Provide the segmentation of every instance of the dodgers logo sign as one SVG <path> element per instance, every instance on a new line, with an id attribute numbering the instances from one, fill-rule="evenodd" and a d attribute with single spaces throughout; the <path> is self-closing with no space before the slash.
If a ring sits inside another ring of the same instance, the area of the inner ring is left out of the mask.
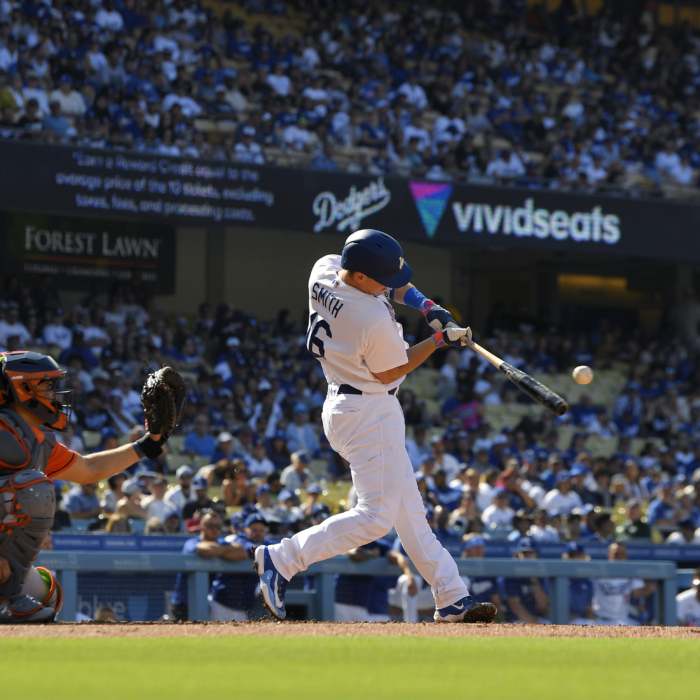
<path id="1" fill-rule="evenodd" d="M 453 190 L 453 186 L 448 184 L 426 183 L 410 181 L 409 187 L 425 230 L 429 238 L 433 239 Z"/>
<path id="2" fill-rule="evenodd" d="M 363 219 L 385 208 L 391 200 L 391 192 L 385 185 L 383 177 L 379 177 L 376 181 L 372 181 L 368 186 L 360 190 L 353 185 L 350 189 L 348 196 L 344 199 L 339 200 L 333 192 L 325 191 L 317 195 L 311 208 L 318 220 L 314 226 L 314 233 L 335 226 L 337 231 L 343 231 L 347 229 L 354 231 L 359 229 Z"/>

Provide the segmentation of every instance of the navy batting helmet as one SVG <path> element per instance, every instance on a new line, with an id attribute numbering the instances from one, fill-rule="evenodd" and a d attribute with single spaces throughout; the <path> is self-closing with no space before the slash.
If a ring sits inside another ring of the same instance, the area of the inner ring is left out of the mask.
<path id="1" fill-rule="evenodd" d="M 387 234 L 373 229 L 358 230 L 347 238 L 342 253 L 341 264 L 343 269 L 361 272 L 380 284 L 393 289 L 401 288 L 410 282 L 413 272 L 410 266 L 404 261 L 402 248 L 396 240 Z"/>

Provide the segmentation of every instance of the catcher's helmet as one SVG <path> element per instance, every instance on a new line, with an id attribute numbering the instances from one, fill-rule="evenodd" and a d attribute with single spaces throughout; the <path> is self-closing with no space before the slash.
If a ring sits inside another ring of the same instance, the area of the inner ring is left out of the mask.
<path id="1" fill-rule="evenodd" d="M 13 403 L 20 405 L 40 418 L 48 425 L 57 430 L 65 430 L 68 424 L 72 403 L 72 391 L 57 391 L 59 382 L 65 378 L 66 374 L 52 357 L 25 350 L 0 354 L 0 404 Z M 45 380 L 51 380 L 51 388 L 47 390 L 39 390 L 39 383 Z"/>
<path id="2" fill-rule="evenodd" d="M 380 284 L 393 289 L 401 288 L 410 282 L 413 273 L 411 267 L 404 261 L 402 248 L 396 240 L 387 234 L 373 229 L 362 229 L 351 234 L 346 241 L 342 252 L 341 265 L 343 269 L 361 272 Z"/>

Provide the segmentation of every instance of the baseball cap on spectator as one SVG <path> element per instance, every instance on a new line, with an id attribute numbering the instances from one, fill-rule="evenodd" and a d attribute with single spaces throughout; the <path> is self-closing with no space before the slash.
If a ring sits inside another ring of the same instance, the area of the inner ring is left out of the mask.
<path id="1" fill-rule="evenodd" d="M 193 479 L 192 483 L 192 487 L 196 490 L 208 489 L 209 484 L 207 480 L 204 476 L 198 476 Z"/>
<path id="2" fill-rule="evenodd" d="M 678 529 L 685 530 L 689 529 L 694 531 L 696 529 L 695 524 L 692 518 L 686 517 L 678 522 Z"/>
<path id="3" fill-rule="evenodd" d="M 69 74 L 65 74 L 61 76 L 60 81 L 62 83 L 71 84 L 74 82 L 73 77 Z"/>
<path id="4" fill-rule="evenodd" d="M 286 441 L 287 437 L 286 438 L 286 433 L 283 429 L 279 429 L 275 431 L 275 433 L 273 439 L 277 439 L 284 440 Z"/>
<path id="5" fill-rule="evenodd" d="M 186 465 L 181 465 L 176 471 L 176 478 L 179 479 L 185 476 L 190 476 L 191 478 L 194 474 L 194 470 L 190 467 Z"/>
<path id="6" fill-rule="evenodd" d="M 308 409 L 305 404 L 301 403 L 296 403 L 294 407 L 293 413 L 296 415 L 302 415 L 307 413 Z"/>
<path id="7" fill-rule="evenodd" d="M 295 495 L 290 489 L 284 488 L 279 493 L 277 499 L 279 501 L 283 501 L 295 498 Z"/>
<path id="8" fill-rule="evenodd" d="M 121 489 L 124 494 L 128 497 L 132 495 L 138 491 L 141 487 L 137 481 L 131 479 L 127 479 L 127 480 L 123 482 Z"/>
<path id="9" fill-rule="evenodd" d="M 573 464 L 571 469 L 569 473 L 571 477 L 575 476 L 584 475 L 588 474 L 589 470 L 582 462 L 577 462 Z"/>
<path id="10" fill-rule="evenodd" d="M 311 511 L 311 515 L 315 516 L 321 513 L 326 513 L 330 515 L 330 509 L 328 505 L 324 503 L 315 503 Z"/>
<path id="11" fill-rule="evenodd" d="M 240 346 L 240 339 L 234 336 L 230 336 L 226 341 L 226 346 L 229 347 L 236 347 Z"/>
<path id="12" fill-rule="evenodd" d="M 531 463 L 536 461 L 536 455 L 533 449 L 526 449 L 522 455 L 522 461 L 525 463 Z"/>
<path id="13" fill-rule="evenodd" d="M 306 464 L 310 463 L 310 459 L 306 451 L 302 450 L 300 450 L 295 453 L 291 456 Z"/>
<path id="14" fill-rule="evenodd" d="M 571 482 L 571 476 L 569 472 L 564 470 L 556 474 L 555 481 L 556 484 L 564 482 Z"/>
<path id="15" fill-rule="evenodd" d="M 478 535 L 474 535 L 467 540 L 464 544 L 463 551 L 466 551 L 474 547 L 481 546 L 485 546 L 486 542 L 482 536 Z"/>
<path id="16" fill-rule="evenodd" d="M 258 391 L 262 392 L 263 391 L 268 391 L 272 389 L 272 385 L 267 379 L 263 378 L 258 384 Z"/>
<path id="17" fill-rule="evenodd" d="M 565 551 L 567 555 L 576 554 L 585 554 L 584 548 L 582 544 L 578 542 L 569 542 L 566 547 Z"/>
<path id="18" fill-rule="evenodd" d="M 620 474 L 616 474 L 612 476 L 611 481 L 611 485 L 624 485 L 628 482 L 627 481 L 624 475 Z"/>
<path id="19" fill-rule="evenodd" d="M 242 130 L 243 135 L 248 136 L 255 136 L 255 128 L 251 126 L 244 126 Z"/>
<path id="20" fill-rule="evenodd" d="M 233 437 L 231 433 L 226 431 L 222 431 L 217 437 L 215 442 L 220 443 L 228 442 L 233 440 Z"/>
<path id="21" fill-rule="evenodd" d="M 507 444 L 508 440 L 506 436 L 502 434 L 497 434 L 494 438 L 492 442 L 493 445 L 498 445 Z"/>
<path id="22" fill-rule="evenodd" d="M 658 491 L 670 489 L 674 488 L 673 487 L 673 482 L 669 479 L 668 479 L 661 481 L 658 485 Z"/>
<path id="23" fill-rule="evenodd" d="M 321 494 L 322 490 L 318 484 L 312 483 L 307 488 L 307 494 Z"/>
<path id="24" fill-rule="evenodd" d="M 260 495 L 264 493 L 272 493 L 272 489 L 268 484 L 264 483 L 257 485 L 257 487 L 255 493 L 256 495 Z"/>
<path id="25" fill-rule="evenodd" d="M 532 538 L 528 537 L 524 537 L 517 541 L 516 552 L 535 552 L 537 551 Z"/>
<path id="26" fill-rule="evenodd" d="M 500 487 L 495 489 L 494 494 L 494 498 L 498 498 L 507 497 L 509 494 L 509 490 L 503 487 Z"/>
<path id="27" fill-rule="evenodd" d="M 101 431 L 101 438 L 102 442 L 106 441 L 107 439 L 115 437 L 119 437 L 119 432 L 113 428 L 109 427 L 104 427 Z"/>
<path id="28" fill-rule="evenodd" d="M 433 435 L 430 440 L 430 444 L 435 444 L 441 442 L 444 440 L 443 436 L 439 435 Z"/>
<path id="29" fill-rule="evenodd" d="M 632 498 L 627 500 L 626 504 L 626 508 L 630 509 L 636 507 L 641 507 L 641 503 L 638 499 L 634 498 Z"/>
<path id="30" fill-rule="evenodd" d="M 243 523 L 243 527 L 250 527 L 253 523 L 257 522 L 261 522 L 267 525 L 267 520 L 257 511 L 249 514 L 245 519 Z"/>
<path id="31" fill-rule="evenodd" d="M 331 515 L 329 507 L 323 503 L 318 503 L 313 506 L 311 512 L 311 516 L 317 519 L 325 519 Z"/>

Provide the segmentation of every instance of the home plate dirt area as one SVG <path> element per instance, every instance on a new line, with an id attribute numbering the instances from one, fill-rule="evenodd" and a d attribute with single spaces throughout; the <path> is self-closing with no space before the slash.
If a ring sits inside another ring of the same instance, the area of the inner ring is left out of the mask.
<path id="1" fill-rule="evenodd" d="M 237 623 L 191 622 L 182 623 L 158 622 L 151 623 L 107 622 L 56 623 L 44 625 L 0 625 L 0 638 L 103 638 L 198 637 L 240 637 L 255 636 L 294 637 L 344 637 L 351 636 L 390 637 L 474 637 L 607 638 L 700 639 L 700 628 L 658 627 L 519 625 L 498 624 L 374 623 L 293 622 L 263 621 Z"/>

